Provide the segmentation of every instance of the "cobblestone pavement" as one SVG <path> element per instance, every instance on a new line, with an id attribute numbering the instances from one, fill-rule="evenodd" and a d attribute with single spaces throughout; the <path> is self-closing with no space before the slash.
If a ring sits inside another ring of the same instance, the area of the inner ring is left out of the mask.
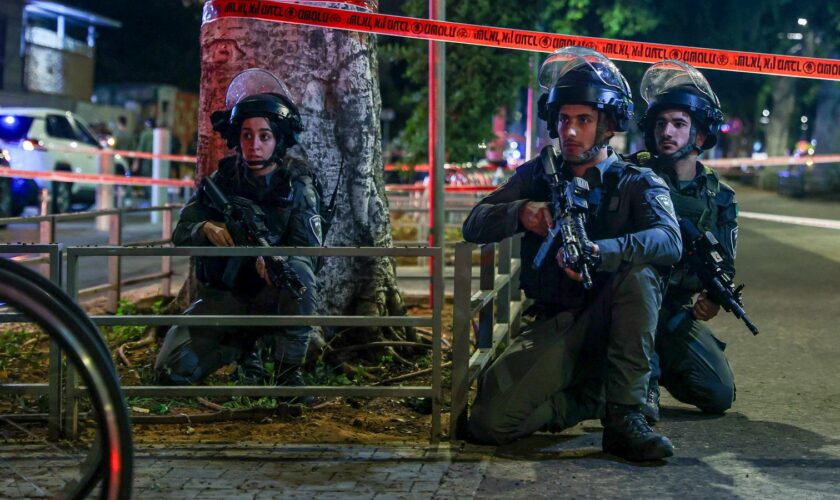
<path id="1" fill-rule="evenodd" d="M 793 426 L 751 419 L 735 411 L 721 418 L 705 418 L 669 400 L 665 410 L 668 421 L 659 426 L 679 444 L 676 456 L 666 461 L 634 464 L 603 453 L 600 448 L 601 429 L 596 421 L 587 421 L 559 435 L 539 434 L 505 446 L 491 447 L 460 443 L 435 445 L 417 444 L 271 444 L 259 443 L 138 445 L 135 462 L 134 498 L 176 499 L 351 498 L 613 498 L 704 498 L 840 499 L 840 440 Z M 42 496 L 29 482 L 48 488 L 75 472 L 75 463 L 63 461 L 34 446 L 14 450 L 0 444 L 0 471 L 7 459 L 15 459 L 17 477 L 0 476 L 0 498 L 28 498 Z"/>
<path id="2" fill-rule="evenodd" d="M 229 445 L 211 444 L 138 446 L 135 461 L 134 498 L 198 498 L 250 499 L 273 498 L 427 498 L 434 497 L 461 498 L 474 496 L 488 464 L 486 452 L 493 448 L 481 448 L 453 450 L 448 443 L 440 445 L 333 445 L 238 443 Z M 34 484 L 46 489 L 63 483 L 62 478 L 75 473 L 76 462 L 50 457 L 49 450 L 39 450 L 34 446 L 25 450 L 27 460 L 15 459 L 16 477 L 4 478 L 0 484 L 0 498 L 26 498 L 42 496 Z M 6 447 L 0 447 L 0 467 L 15 452 Z"/>

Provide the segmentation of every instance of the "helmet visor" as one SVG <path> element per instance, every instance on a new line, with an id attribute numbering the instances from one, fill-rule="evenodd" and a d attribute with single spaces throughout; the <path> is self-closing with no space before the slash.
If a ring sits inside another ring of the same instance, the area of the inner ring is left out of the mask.
<path id="1" fill-rule="evenodd" d="M 719 100 L 706 79 L 700 71 L 684 62 L 675 60 L 665 60 L 650 66 L 645 73 L 641 85 L 641 95 L 644 100 L 648 104 L 659 95 L 677 87 L 693 87 L 715 107 L 720 108 Z"/>
<path id="2" fill-rule="evenodd" d="M 287 98 L 290 102 L 294 102 L 286 86 L 276 77 L 268 71 L 261 69 L 249 69 L 240 73 L 234 77 L 228 87 L 225 102 L 226 109 L 231 109 L 243 99 L 250 96 L 258 94 L 266 94 L 270 93 L 282 95 Z"/>
<path id="3" fill-rule="evenodd" d="M 596 76 L 604 85 L 629 96 L 631 95 L 629 86 L 614 63 L 597 51 L 584 47 L 573 46 L 559 49 L 550 55 L 543 63 L 540 68 L 538 79 L 540 86 L 547 91 L 555 87 L 569 72 L 584 70 Z"/>

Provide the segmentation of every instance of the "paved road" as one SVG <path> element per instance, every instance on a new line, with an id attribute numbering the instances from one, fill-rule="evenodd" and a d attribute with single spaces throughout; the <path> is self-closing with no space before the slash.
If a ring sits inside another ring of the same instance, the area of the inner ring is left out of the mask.
<path id="1" fill-rule="evenodd" d="M 840 230 L 795 226 L 744 218 L 738 241 L 739 281 L 746 281 L 745 303 L 762 333 L 754 338 L 741 323 L 727 315 L 714 320 L 714 328 L 728 345 L 727 352 L 736 375 L 738 391 L 734 408 L 723 417 L 707 417 L 664 396 L 661 431 L 672 438 L 677 447 L 676 456 L 666 462 L 636 465 L 600 453 L 600 423 L 590 420 L 560 435 L 538 435 L 505 447 L 447 446 L 431 449 L 421 444 L 319 445 L 296 445 L 240 443 L 172 447 L 144 446 L 138 451 L 136 498 L 287 498 L 291 497 L 362 498 L 558 497 L 563 498 L 643 497 L 688 498 L 840 498 L 840 348 L 836 329 L 840 300 L 837 283 L 840 276 Z M 840 204 L 790 200 L 740 188 L 741 209 L 746 211 L 840 220 Z M 29 496 L 6 480 L 0 483 L 0 496 Z"/>

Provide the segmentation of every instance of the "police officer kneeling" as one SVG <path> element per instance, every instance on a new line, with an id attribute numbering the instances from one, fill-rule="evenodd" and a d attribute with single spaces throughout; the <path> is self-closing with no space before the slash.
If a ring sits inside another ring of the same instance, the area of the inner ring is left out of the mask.
<path id="1" fill-rule="evenodd" d="M 723 118 L 719 102 L 704 76 L 696 69 L 681 61 L 667 60 L 650 66 L 644 75 L 640 93 L 648 105 L 638 124 L 645 135 L 646 146 L 654 156 L 642 151 L 635 155 L 636 160 L 653 168 L 668 184 L 677 215 L 691 221 L 701 231 L 711 231 L 721 244 L 722 267 L 727 274 L 734 277 L 737 230 L 737 207 L 734 190 L 719 179 L 717 172 L 697 161 L 698 154 L 715 146 Z M 735 398 L 734 376 L 724 353 L 725 344 L 716 338 L 706 322 L 718 314 L 720 306 L 708 298 L 697 275 L 681 261 L 672 274 L 660 314 L 656 351 L 658 355 L 654 360 L 646 415 L 651 422 L 659 420 L 659 382 L 679 401 L 694 405 L 707 413 L 722 413 L 730 408 Z"/>
<path id="2" fill-rule="evenodd" d="M 540 99 L 540 118 L 546 121 L 552 137 L 558 138 L 563 161 L 559 171 L 566 178 L 583 177 L 590 185 L 587 231 L 592 241 L 588 250 L 601 261 L 594 270 L 594 288 L 584 291 L 578 274 L 559 266 L 563 256 L 548 260 L 538 271 L 530 266 L 553 220 L 546 201 L 550 199 L 548 179 L 539 158 L 527 162 L 502 186 L 481 201 L 472 211 L 463 225 L 464 239 L 477 243 L 495 242 L 523 232 L 521 286 L 534 303 L 535 320 L 480 376 L 477 396 L 471 411 L 469 430 L 476 440 L 501 444 L 540 430 L 559 431 L 586 419 L 603 417 L 603 450 L 631 460 L 653 460 L 673 455 L 673 447 L 669 439 L 652 431 L 641 412 L 646 399 L 657 316 L 662 294 L 660 273 L 679 260 L 681 248 L 680 234 L 665 183 L 651 171 L 621 160 L 607 145 L 615 131 L 625 131 L 632 116 L 631 91 L 615 65 L 598 52 L 578 47 L 559 49 L 542 64 L 539 77 L 541 86 L 549 92 Z"/>
<path id="3" fill-rule="evenodd" d="M 264 212 L 270 243 L 276 246 L 320 246 L 322 241 L 318 190 L 304 152 L 296 140 L 296 134 L 302 130 L 301 117 L 284 86 L 271 74 L 261 70 L 247 70 L 235 78 L 229 87 L 226 102 L 228 110 L 214 113 L 212 117 L 214 128 L 234 151 L 234 155 L 222 159 L 212 178 L 226 197 L 239 196 L 255 202 Z M 155 365 L 160 381 L 166 384 L 190 384 L 199 383 L 222 366 L 235 362 L 246 366 L 249 382 L 259 382 L 262 378 L 260 358 L 254 356 L 255 345 L 260 333 L 274 338 L 274 381 L 279 385 L 303 385 L 301 369 L 306 354 L 312 328 L 308 326 L 277 328 L 217 327 L 190 327 L 176 326 L 168 331 Z M 262 257 L 201 257 L 196 259 L 196 275 L 203 286 L 196 301 L 189 306 L 185 314 L 208 315 L 228 314 L 241 315 L 268 314 L 311 315 L 315 312 L 317 297 L 314 258 L 293 256 L 286 260 L 307 290 L 298 302 L 289 291 L 270 285 L 266 277 L 265 263 Z M 230 232 L 224 223 L 224 216 L 214 208 L 209 197 L 200 190 L 183 209 L 172 238 L 174 244 L 194 246 L 235 246 Z"/>

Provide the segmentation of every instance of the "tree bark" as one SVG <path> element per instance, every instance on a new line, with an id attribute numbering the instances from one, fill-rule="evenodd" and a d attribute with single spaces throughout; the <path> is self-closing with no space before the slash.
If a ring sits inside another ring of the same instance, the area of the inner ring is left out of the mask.
<path id="1" fill-rule="evenodd" d="M 212 130 L 209 117 L 212 112 L 223 108 L 226 89 L 232 78 L 247 68 L 264 68 L 277 76 L 286 84 L 302 115 L 304 129 L 299 138 L 324 189 L 324 203 L 328 203 L 338 182 L 335 220 L 325 240 L 328 246 L 392 246 L 389 211 L 384 187 L 380 137 L 380 100 L 376 37 L 368 34 L 247 19 L 219 19 L 202 25 L 201 36 L 202 77 L 200 99 L 197 179 L 214 171 L 220 158 L 230 153 L 221 139 Z M 394 258 L 328 258 L 319 274 L 323 314 L 404 315 L 404 307 L 395 276 Z"/>

